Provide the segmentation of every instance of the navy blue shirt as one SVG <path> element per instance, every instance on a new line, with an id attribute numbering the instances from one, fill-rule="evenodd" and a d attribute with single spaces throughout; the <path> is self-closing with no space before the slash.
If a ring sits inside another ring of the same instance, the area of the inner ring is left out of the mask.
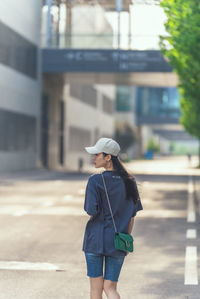
<path id="1" fill-rule="evenodd" d="M 83 244 L 83 251 L 110 256 L 125 255 L 125 251 L 116 250 L 114 244 L 114 234 L 115 232 L 110 211 L 108 204 L 101 174 L 96 174 L 91 176 L 90 175 L 86 189 L 84 208 L 85 211 L 91 216 L 86 226 Z M 116 226 L 118 232 L 128 233 L 128 229 L 131 218 L 136 216 L 137 211 L 142 210 L 143 208 L 140 200 L 138 199 L 136 205 L 133 200 L 126 200 L 126 194 L 125 185 L 123 180 L 116 171 L 104 171 L 103 173 L 111 206 Z"/>

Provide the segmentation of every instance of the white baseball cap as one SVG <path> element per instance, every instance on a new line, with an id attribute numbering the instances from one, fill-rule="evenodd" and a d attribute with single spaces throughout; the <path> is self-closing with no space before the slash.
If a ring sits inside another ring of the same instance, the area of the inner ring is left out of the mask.
<path id="1" fill-rule="evenodd" d="M 114 140 L 110 138 L 100 138 L 96 143 L 94 146 L 90 147 L 85 147 L 85 150 L 90 154 L 96 154 L 104 152 L 104 153 L 109 154 L 115 156 L 117 156 L 120 151 L 120 147 L 118 143 Z"/>

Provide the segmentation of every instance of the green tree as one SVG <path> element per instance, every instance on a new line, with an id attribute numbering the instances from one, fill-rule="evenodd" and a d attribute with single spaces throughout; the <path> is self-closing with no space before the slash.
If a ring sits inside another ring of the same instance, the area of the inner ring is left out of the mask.
<path id="1" fill-rule="evenodd" d="M 154 153 L 161 151 L 160 150 L 160 148 L 159 144 L 157 144 L 153 137 L 151 137 L 148 142 L 147 146 L 147 150 L 152 151 Z"/>
<path id="2" fill-rule="evenodd" d="M 199 119 L 200 111 L 200 0 L 162 0 L 161 5 L 164 9 L 167 19 L 165 26 L 168 35 L 160 37 L 160 44 L 161 50 L 168 59 L 170 64 L 172 65 L 179 78 L 179 89 L 181 97 L 180 102 L 182 111 L 181 122 L 188 132 L 200 140 L 200 117 Z"/>

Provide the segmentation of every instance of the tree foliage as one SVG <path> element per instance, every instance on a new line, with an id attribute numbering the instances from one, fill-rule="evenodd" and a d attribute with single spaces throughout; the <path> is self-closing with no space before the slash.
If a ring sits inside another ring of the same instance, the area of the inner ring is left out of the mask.
<path id="1" fill-rule="evenodd" d="M 160 148 L 159 144 L 155 141 L 153 137 L 151 137 L 148 142 L 147 146 L 147 150 L 152 151 L 154 153 L 160 152 Z"/>
<path id="2" fill-rule="evenodd" d="M 180 84 L 179 85 L 179 89 L 181 97 L 181 109 L 182 111 L 181 122 L 187 131 L 192 135 L 200 139 L 200 0 L 162 0 L 161 5 L 164 9 L 167 19 L 165 26 L 168 35 L 160 37 L 160 46 L 163 53 L 168 59 L 170 64 L 173 66 L 175 71 L 178 75 Z"/>

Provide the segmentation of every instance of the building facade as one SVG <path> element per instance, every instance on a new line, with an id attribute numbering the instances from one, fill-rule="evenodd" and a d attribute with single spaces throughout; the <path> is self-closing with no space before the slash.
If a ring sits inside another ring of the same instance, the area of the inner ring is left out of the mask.
<path id="1" fill-rule="evenodd" d="M 197 155 L 198 145 L 198 141 L 186 132 L 180 122 L 181 113 L 180 106 L 178 89 L 174 87 L 137 87 L 137 122 L 140 133 L 141 147 L 141 155 L 145 155 L 147 151 L 149 142 L 153 138 L 160 148 L 160 153 L 165 155 L 172 154 L 185 154 L 189 152 Z"/>
<path id="2" fill-rule="evenodd" d="M 88 83 L 88 73 L 83 71 L 75 81 L 71 77 L 79 75 L 65 72 L 49 73 L 43 73 L 42 119 L 41 134 L 41 160 L 42 166 L 52 169 L 75 170 L 84 169 L 85 165 L 90 164 L 91 158 L 85 151 L 84 147 L 94 144 L 101 137 L 113 137 L 115 121 L 114 117 L 115 97 L 115 86 L 107 84 L 103 85 L 92 82 Z M 50 38 L 45 42 L 44 37 L 42 45 L 46 47 L 72 49 L 71 56 L 74 48 L 100 48 L 104 45 L 112 49 L 112 29 L 106 17 L 105 10 L 97 3 L 91 5 L 85 1 L 85 3 L 74 5 L 66 5 L 55 3 L 48 9 L 47 5 L 44 5 L 42 11 L 43 18 L 42 23 L 42 35 L 46 38 L 49 31 Z M 52 23 L 47 26 L 48 12 Z M 81 56 L 78 56 L 79 63 L 81 63 Z"/>
<path id="3" fill-rule="evenodd" d="M 43 166 L 53 169 L 57 169 L 80 170 L 86 165 L 90 164 L 90 156 L 85 152 L 84 147 L 89 146 L 96 142 L 101 137 L 112 137 L 114 133 L 114 113 L 115 87 L 111 85 L 68 84 L 66 79 L 67 75 L 49 75 L 47 74 L 43 76 L 42 119 L 41 160 Z"/>
<path id="4" fill-rule="evenodd" d="M 8 0 L 0 1 L 0 88 L 1 92 L 0 105 L 0 172 L 4 172 L 34 168 L 39 164 L 40 132 L 40 72 L 40 21 L 42 0 L 20 0 L 16 1 Z"/>

